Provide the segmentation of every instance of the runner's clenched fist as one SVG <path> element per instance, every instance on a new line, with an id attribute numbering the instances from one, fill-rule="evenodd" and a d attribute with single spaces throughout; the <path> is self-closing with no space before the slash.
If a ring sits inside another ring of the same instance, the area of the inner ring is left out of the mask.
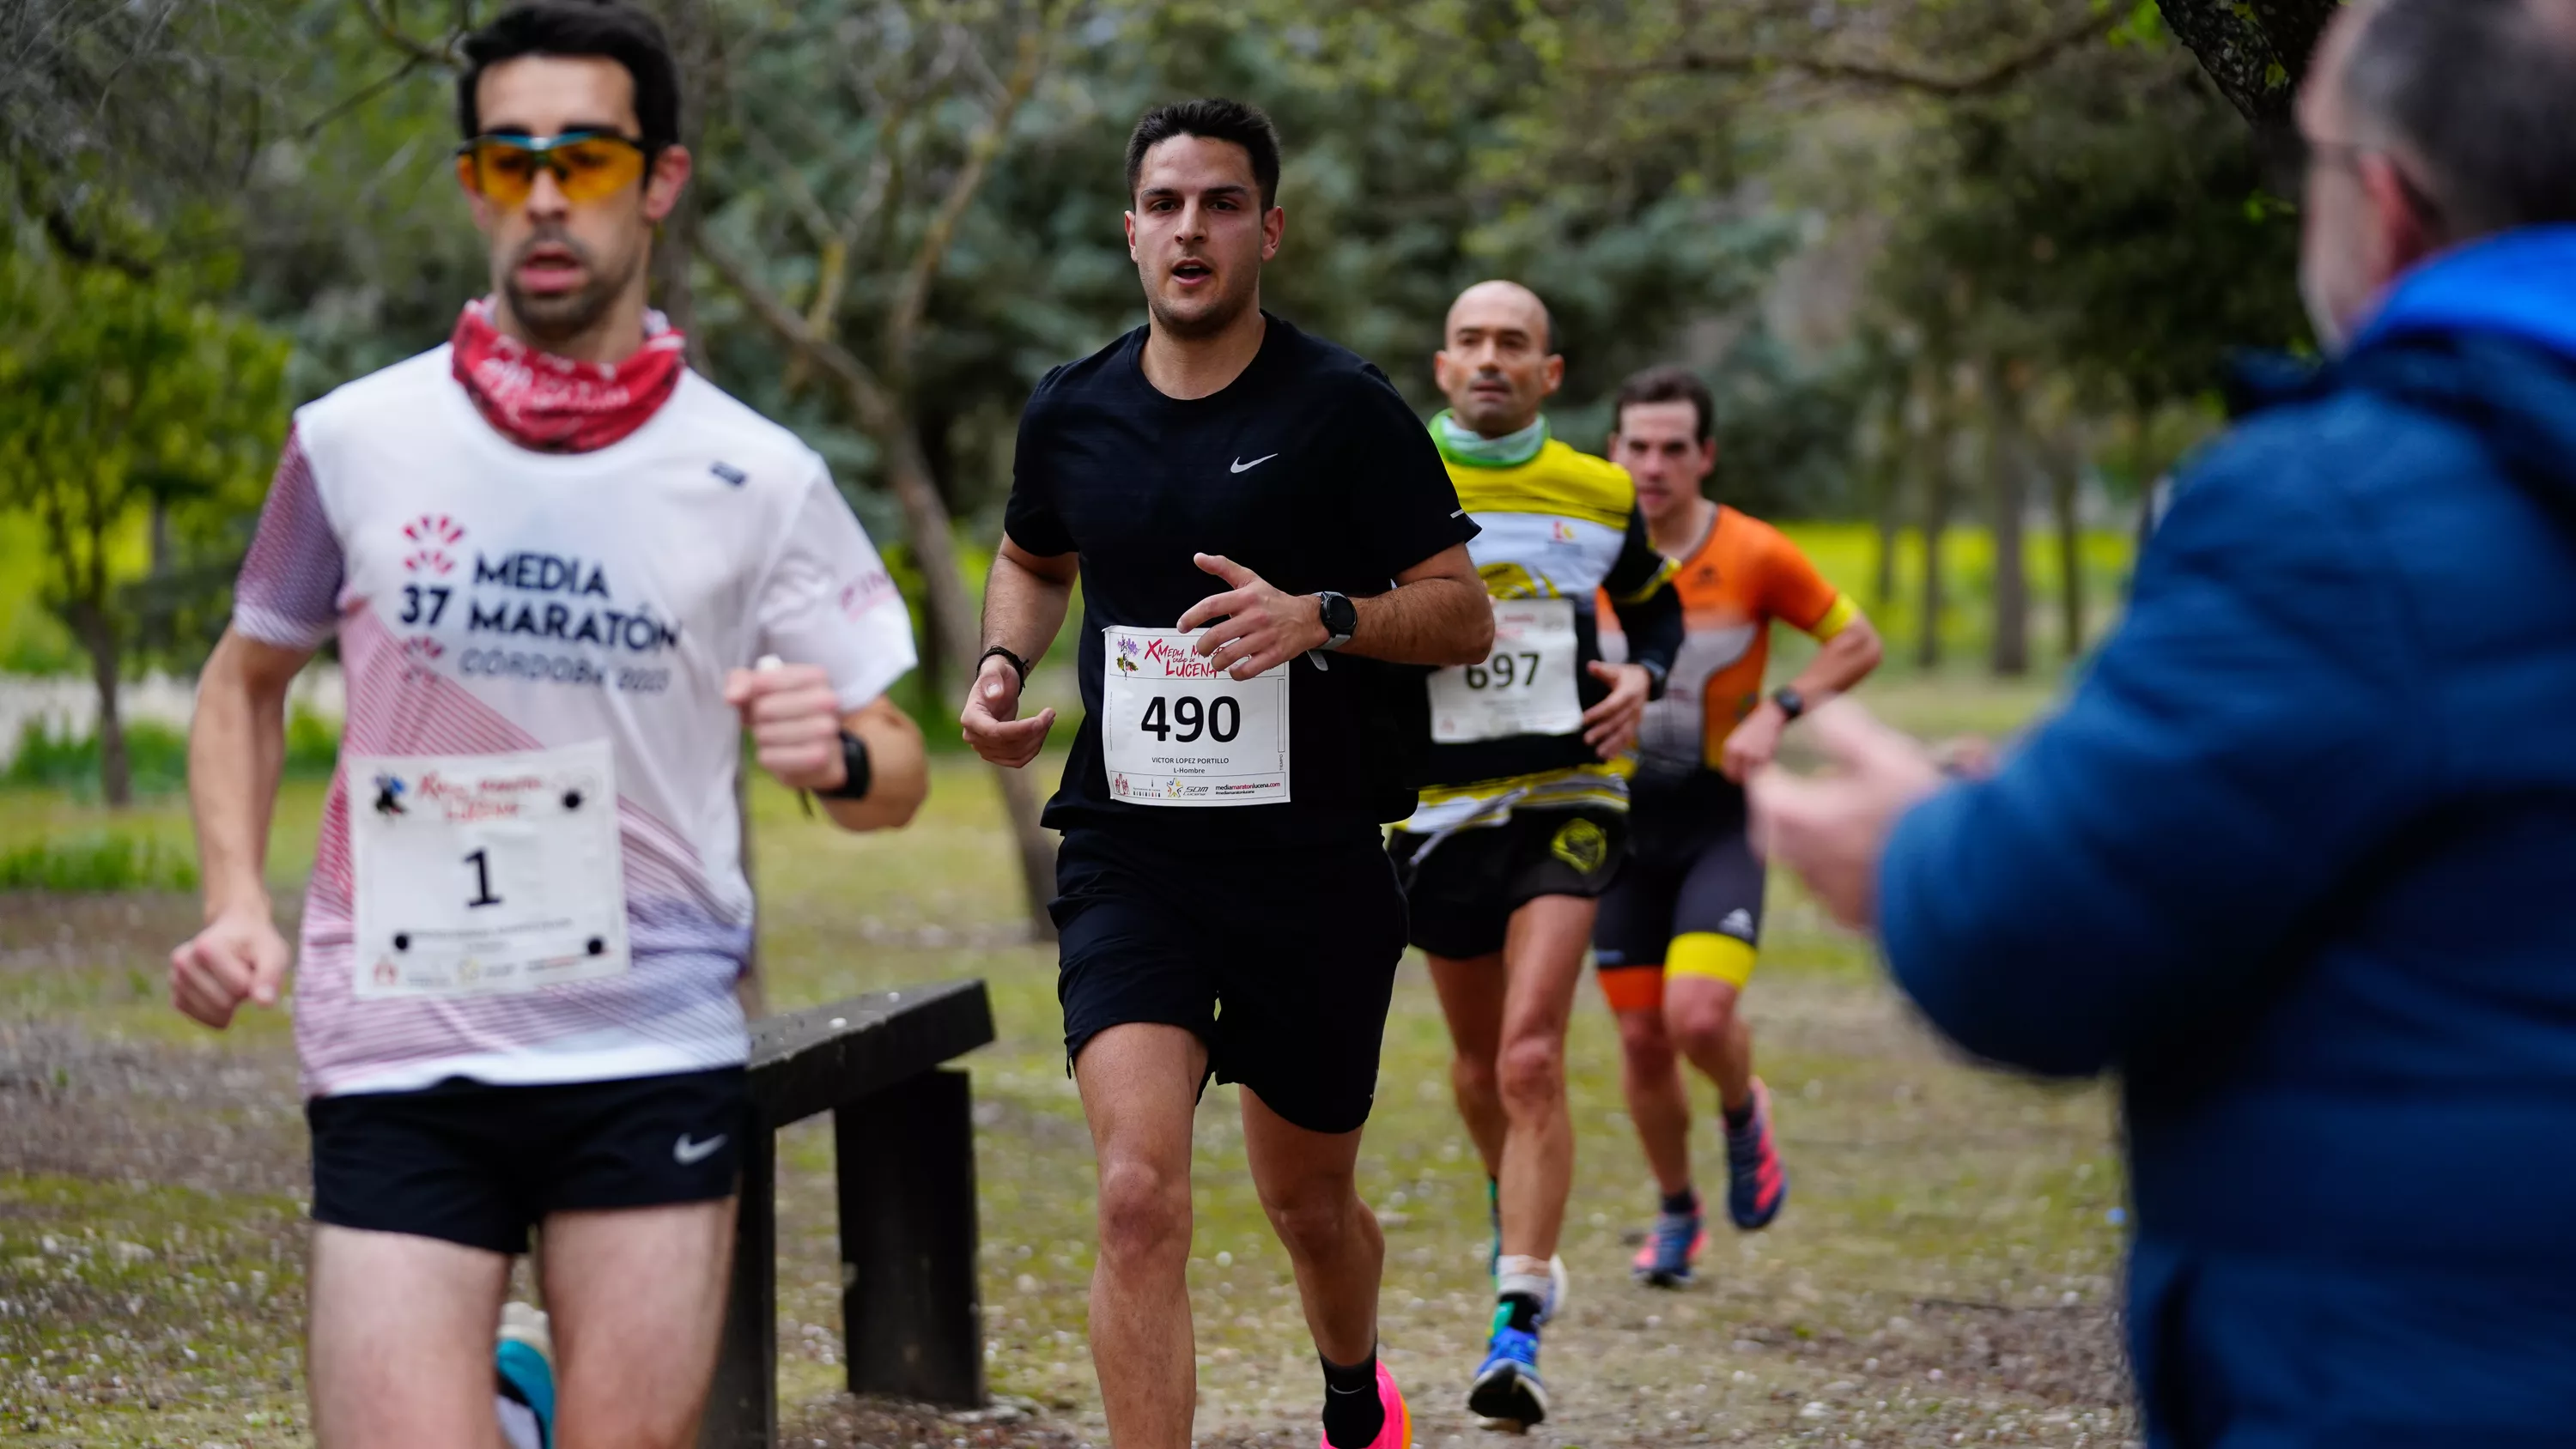
<path id="1" fill-rule="evenodd" d="M 739 711 L 744 727 L 753 734 L 759 765 L 788 789 L 826 791 L 839 788 L 848 777 L 839 737 L 842 726 L 838 699 L 826 669 L 811 665 L 778 665 L 759 669 L 736 669 L 728 675 L 724 699 Z"/>
<path id="2" fill-rule="evenodd" d="M 1321 621 L 1321 603 L 1313 595 L 1293 595 L 1272 586 L 1250 570 L 1222 556 L 1201 553 L 1192 556 L 1198 568 L 1227 582 L 1229 590 L 1202 600 L 1183 615 L 1175 627 L 1183 633 L 1207 626 L 1194 648 L 1218 669 L 1239 680 L 1251 679 L 1304 652 L 1322 647 L 1331 638 Z"/>

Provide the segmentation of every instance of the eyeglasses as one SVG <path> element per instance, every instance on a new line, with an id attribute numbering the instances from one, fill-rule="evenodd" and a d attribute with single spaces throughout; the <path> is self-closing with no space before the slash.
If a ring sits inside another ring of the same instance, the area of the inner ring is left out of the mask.
<path id="1" fill-rule="evenodd" d="M 510 210 L 526 204 L 540 171 L 551 172 L 566 202 L 581 204 L 603 200 L 639 180 L 645 169 L 647 153 L 642 141 L 612 133 L 585 131 L 544 138 L 515 134 L 492 134 L 471 138 L 456 149 L 458 173 L 463 184 L 495 205 Z"/>

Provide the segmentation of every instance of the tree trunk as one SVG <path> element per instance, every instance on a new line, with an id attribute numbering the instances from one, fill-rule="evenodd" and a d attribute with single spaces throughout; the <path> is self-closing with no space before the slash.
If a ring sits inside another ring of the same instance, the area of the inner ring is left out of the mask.
<path id="1" fill-rule="evenodd" d="M 2073 446 L 2049 449 L 2051 502 L 2058 556 L 2060 633 L 2063 657 L 2070 663 L 2080 658 L 2086 643 L 2086 601 L 2079 502 L 2081 455 Z"/>
<path id="2" fill-rule="evenodd" d="M 1875 445 L 1868 458 L 1869 478 L 1875 522 L 1876 547 L 1872 607 L 1883 616 L 1888 611 L 1896 593 L 1897 552 L 1901 544 L 1903 490 L 1901 486 L 1900 460 L 1906 421 L 1906 400 L 1901 391 L 1892 395 L 1877 420 Z"/>
<path id="3" fill-rule="evenodd" d="M 2023 524 L 2027 508 L 2027 451 L 2024 445 L 2022 403 L 2011 363 L 1989 356 L 1979 367 L 1985 414 L 1985 449 L 1992 513 L 1993 566 L 1991 587 L 1993 622 L 1990 643 L 1990 668 L 2000 678 L 2026 675 L 2029 667 L 2028 619 L 2029 603 Z"/>
<path id="4" fill-rule="evenodd" d="M 109 808 L 124 809 L 132 803 L 131 767 L 121 717 L 121 684 L 118 645 L 112 621 L 97 605 L 80 605 L 74 611 L 75 634 L 91 660 L 98 705 L 95 733 L 99 748 L 101 792 Z"/>
<path id="5" fill-rule="evenodd" d="M 975 610 L 957 564 L 950 517 L 929 474 L 915 434 L 907 426 L 878 430 L 880 443 L 887 446 L 887 476 L 904 515 L 907 537 L 924 581 L 929 630 L 940 646 L 951 676 L 971 688 L 981 634 L 975 623 Z M 1025 770 L 994 768 L 1012 830 L 1027 899 L 1029 927 L 1035 939 L 1051 942 L 1056 934 L 1046 905 L 1055 895 L 1055 850 L 1039 820 L 1039 800 Z M 944 694 L 933 698 L 939 708 L 952 703 Z"/>
<path id="6" fill-rule="evenodd" d="M 1951 505 L 1954 432 L 1953 404 L 1954 382 L 1946 363 L 1937 362 L 1930 369 L 1932 390 L 1930 396 L 1922 528 L 1923 552 L 1917 664 L 1928 671 L 1937 667 L 1941 659 L 1940 625 L 1945 599 L 1943 537 Z"/>
<path id="7" fill-rule="evenodd" d="M 2292 113 L 2297 87 L 2305 75 L 2317 40 L 2343 0 L 2158 0 L 2166 25 L 2193 53 L 2221 93 L 2253 125 L 2271 184 L 2285 195 L 2297 196 L 2298 152 Z"/>

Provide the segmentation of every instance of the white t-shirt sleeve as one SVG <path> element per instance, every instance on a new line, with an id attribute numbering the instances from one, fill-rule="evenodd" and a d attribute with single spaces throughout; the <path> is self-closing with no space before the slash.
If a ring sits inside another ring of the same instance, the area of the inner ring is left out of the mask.
<path id="1" fill-rule="evenodd" d="M 908 609 L 878 553 L 847 504 L 819 465 L 797 509 L 757 601 L 761 654 L 774 654 L 788 663 L 820 665 L 829 673 L 843 711 L 855 711 L 877 698 L 918 662 Z"/>
<path id="2" fill-rule="evenodd" d="M 334 634 L 339 620 L 339 595 L 345 574 L 345 555 L 325 511 L 307 455 L 296 431 L 290 430 L 247 557 L 236 583 L 232 623 L 237 632 L 263 643 L 287 649 L 314 649 Z"/>

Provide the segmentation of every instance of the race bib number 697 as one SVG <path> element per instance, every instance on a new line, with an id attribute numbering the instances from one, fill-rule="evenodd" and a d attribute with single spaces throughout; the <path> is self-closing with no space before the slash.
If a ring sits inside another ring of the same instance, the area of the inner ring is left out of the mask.
<path id="1" fill-rule="evenodd" d="M 1200 634 L 1110 626 L 1104 630 L 1102 745 L 1112 798 L 1136 805 L 1215 807 L 1284 802 L 1290 799 L 1288 704 L 1289 665 L 1285 663 L 1246 681 L 1216 671 L 1192 647 Z"/>

